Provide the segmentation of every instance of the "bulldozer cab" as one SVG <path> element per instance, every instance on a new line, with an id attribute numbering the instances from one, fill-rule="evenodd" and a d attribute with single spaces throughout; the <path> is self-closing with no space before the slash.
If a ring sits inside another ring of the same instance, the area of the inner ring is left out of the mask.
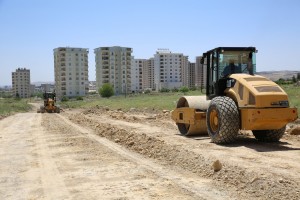
<path id="1" fill-rule="evenodd" d="M 253 75 L 256 71 L 256 59 L 255 55 L 256 51 L 255 47 L 219 47 L 214 49 L 213 49 L 204 53 L 202 57 L 201 62 L 207 70 L 207 75 L 206 92 L 207 98 L 211 100 L 213 98 L 217 96 L 224 96 L 224 92 L 227 87 L 232 87 L 235 81 L 230 78 L 231 74 L 241 73 L 245 73 Z"/>
<path id="2" fill-rule="evenodd" d="M 44 100 L 46 100 L 51 99 L 55 101 L 56 99 L 56 94 L 51 92 L 45 92 L 43 95 Z"/>
<path id="3" fill-rule="evenodd" d="M 51 92 L 45 92 L 43 95 L 44 101 L 44 105 L 45 107 L 51 105 L 49 104 L 53 105 L 54 105 L 54 104 L 56 101 L 56 94 Z"/>

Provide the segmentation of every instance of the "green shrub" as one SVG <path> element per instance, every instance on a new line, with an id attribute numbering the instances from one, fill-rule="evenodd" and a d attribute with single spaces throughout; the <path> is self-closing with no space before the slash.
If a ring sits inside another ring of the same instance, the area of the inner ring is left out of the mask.
<path id="1" fill-rule="evenodd" d="M 185 86 L 182 86 L 179 90 L 180 92 L 185 93 L 189 92 L 189 88 Z"/>
<path id="2" fill-rule="evenodd" d="M 179 91 L 178 88 L 174 88 L 173 90 L 172 88 L 172 92 L 178 92 Z"/>
<path id="3" fill-rule="evenodd" d="M 79 96 L 75 98 L 77 99 L 75 100 L 83 100 L 83 97 Z"/>
<path id="4" fill-rule="evenodd" d="M 192 91 L 196 91 L 198 89 L 194 86 L 193 86 L 189 89 Z"/>
<path id="5" fill-rule="evenodd" d="M 89 95 L 94 95 L 98 93 L 95 91 L 91 91 L 93 92 L 89 92 Z"/>
<path id="6" fill-rule="evenodd" d="M 108 98 L 114 95 L 114 90 L 112 85 L 108 83 L 104 83 L 106 84 L 103 84 L 101 88 L 99 88 L 99 93 L 101 96 L 102 97 Z"/>
<path id="7" fill-rule="evenodd" d="M 151 90 L 149 89 L 147 89 L 143 92 L 146 94 L 147 94 L 151 93 Z"/>
<path id="8" fill-rule="evenodd" d="M 63 96 L 61 99 L 62 102 L 67 101 L 69 101 L 69 98 L 67 96 Z"/>
<path id="9" fill-rule="evenodd" d="M 170 89 L 166 88 L 162 88 L 161 87 L 160 92 L 170 92 Z"/>

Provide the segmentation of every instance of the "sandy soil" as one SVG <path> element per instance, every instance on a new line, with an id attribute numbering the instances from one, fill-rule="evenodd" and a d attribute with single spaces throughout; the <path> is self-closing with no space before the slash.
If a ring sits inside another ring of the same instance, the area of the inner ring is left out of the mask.
<path id="1" fill-rule="evenodd" d="M 130 112 L 112 111 L 107 108 L 97 107 L 89 110 L 66 110 L 59 114 L 42 114 L 33 112 L 14 115 L 0 120 L 0 199 L 300 199 L 300 169 L 299 165 L 300 155 L 300 136 L 286 134 L 280 143 L 264 143 L 256 141 L 250 132 L 241 133 L 237 142 L 233 144 L 224 146 L 213 144 L 207 136 L 197 137 L 184 137 L 179 134 L 175 125 L 170 119 L 170 113 L 154 113 L 132 110 Z M 212 166 L 218 159 L 222 166 L 221 171 L 214 171 Z"/>

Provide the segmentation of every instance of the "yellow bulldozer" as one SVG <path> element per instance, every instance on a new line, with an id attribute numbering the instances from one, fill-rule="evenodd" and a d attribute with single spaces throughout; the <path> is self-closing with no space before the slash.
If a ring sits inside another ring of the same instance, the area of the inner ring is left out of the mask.
<path id="1" fill-rule="evenodd" d="M 297 108 L 291 108 L 289 104 L 288 97 L 284 90 L 278 85 L 272 81 L 262 76 L 254 75 L 256 71 L 256 55 L 257 51 L 255 47 L 219 47 L 203 53 L 201 61 L 207 71 L 206 82 L 206 96 L 183 96 L 178 100 L 176 109 L 172 113 L 172 118 L 176 123 L 180 133 L 186 136 L 204 134 L 208 134 L 213 142 L 218 144 L 231 143 L 235 141 L 240 130 L 251 130 L 257 140 L 268 142 L 277 142 L 284 135 L 287 123 L 294 121 L 298 118 Z"/>
<path id="2" fill-rule="evenodd" d="M 55 92 L 45 92 L 43 95 L 43 97 L 44 105 L 40 106 L 40 109 L 37 110 L 38 113 L 46 113 L 44 112 L 51 113 L 60 113 L 60 107 L 54 104 L 56 104 L 56 96 Z"/>

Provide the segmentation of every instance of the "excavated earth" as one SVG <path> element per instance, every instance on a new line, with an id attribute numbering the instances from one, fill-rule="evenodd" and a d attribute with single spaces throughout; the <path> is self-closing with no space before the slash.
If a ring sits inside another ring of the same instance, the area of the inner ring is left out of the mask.
<path id="1" fill-rule="evenodd" d="M 155 111 L 131 109 L 126 112 L 119 110 L 111 110 L 106 107 L 98 106 L 92 109 L 80 110 L 65 109 L 59 114 L 49 114 L 31 113 L 19 114 L 2 119 L 0 125 L 0 199 L 43 199 L 296 199 L 300 199 L 300 144 L 299 121 L 288 125 L 286 133 L 279 143 L 266 143 L 257 141 L 249 131 L 240 132 L 238 139 L 234 144 L 226 145 L 218 145 L 211 143 L 208 136 L 186 137 L 180 135 L 175 124 L 170 118 L 170 112 L 166 111 L 155 112 Z"/>
<path id="2" fill-rule="evenodd" d="M 280 143 L 265 143 L 255 140 L 251 132 L 241 132 L 237 142 L 233 144 L 224 146 L 213 144 L 207 136 L 186 138 L 182 136 L 178 133 L 176 125 L 171 121 L 169 112 L 154 113 L 132 110 L 128 112 L 124 112 L 121 110 L 114 111 L 107 108 L 98 107 L 93 109 L 84 110 L 77 113 L 67 112 L 63 113 L 72 121 L 83 126 L 88 127 L 93 129 L 97 135 L 104 137 L 146 157 L 157 160 L 163 165 L 188 171 L 198 176 L 212 180 L 212 184 L 216 187 L 225 188 L 241 198 L 282 199 L 300 199 L 300 169 L 299 165 L 300 155 L 300 138 L 299 134 L 293 135 L 289 134 L 295 127 L 299 128 L 299 124 L 292 124 L 288 126 L 287 131 Z M 218 173 L 214 171 L 212 166 L 217 160 L 221 162 L 222 168 Z"/>

